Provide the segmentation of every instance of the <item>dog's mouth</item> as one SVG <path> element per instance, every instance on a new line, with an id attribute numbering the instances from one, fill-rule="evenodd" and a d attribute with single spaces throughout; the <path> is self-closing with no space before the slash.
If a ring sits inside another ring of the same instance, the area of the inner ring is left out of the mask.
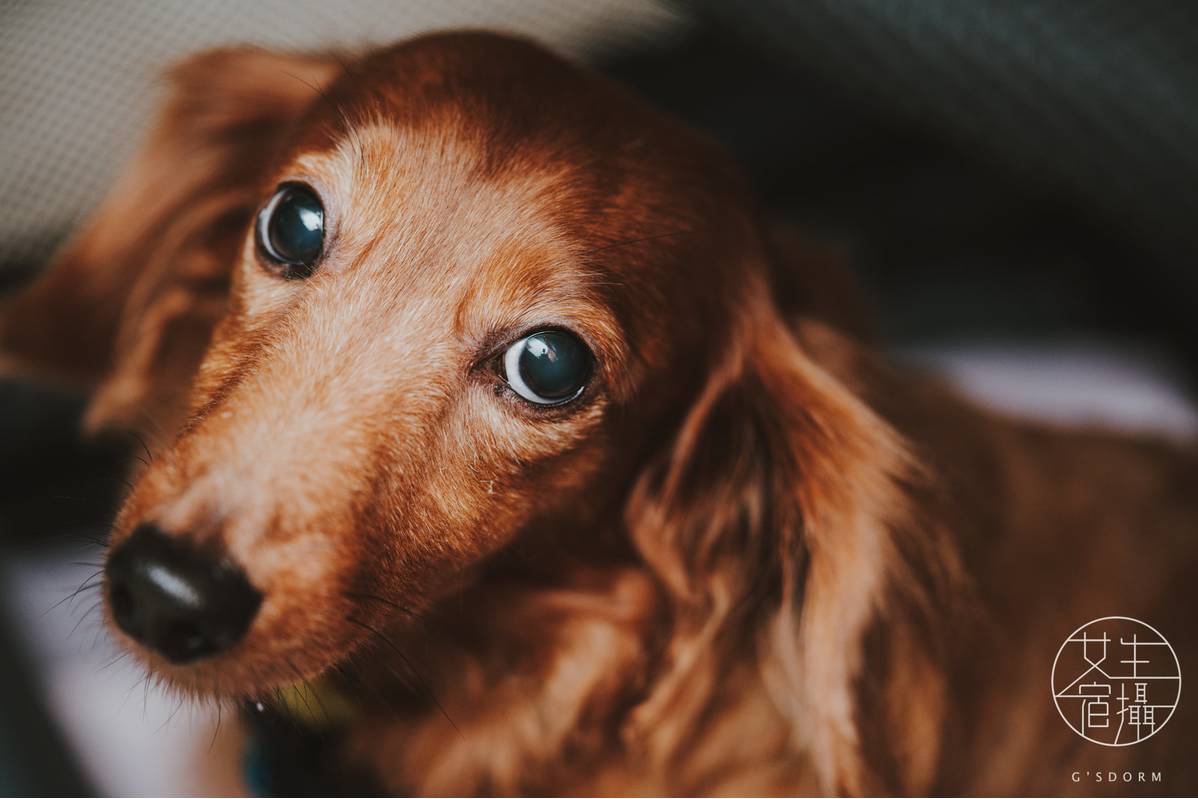
<path id="1" fill-rule="evenodd" d="M 186 536 L 171 536 L 152 524 L 141 524 L 112 547 L 105 563 L 105 602 L 109 621 L 146 667 L 166 684 L 189 695 L 237 703 L 249 709 L 282 717 L 304 726 L 338 724 L 357 713 L 363 678 L 354 661 L 359 648 L 395 647 L 395 643 L 383 629 L 393 608 L 408 609 L 376 595 L 339 591 L 284 592 L 266 585 L 258 586 L 220 547 L 199 545 Z"/>

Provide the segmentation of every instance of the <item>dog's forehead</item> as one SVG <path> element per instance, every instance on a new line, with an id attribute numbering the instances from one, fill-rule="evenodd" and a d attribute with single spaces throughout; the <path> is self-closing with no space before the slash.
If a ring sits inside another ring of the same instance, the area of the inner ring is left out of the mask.
<path id="1" fill-rule="evenodd" d="M 404 196 L 411 209 L 436 205 L 443 211 L 471 190 L 479 194 L 473 205 L 489 203 L 494 219 L 509 211 L 536 211 L 541 219 L 551 217 L 585 246 L 604 247 L 626 241 L 655 241 L 682 230 L 696 253 L 711 251 L 701 240 L 722 226 L 731 209 L 744 206 L 744 187 L 737 170 L 720 149 L 606 79 L 578 67 L 530 42 L 482 32 L 429 35 L 377 52 L 347 66 L 329 86 L 316 93 L 296 144 L 296 152 L 336 154 L 345 170 L 354 154 L 357 168 L 373 170 L 367 183 L 378 189 L 378 198 Z"/>
<path id="2" fill-rule="evenodd" d="M 452 130 L 404 127 L 381 118 L 355 127 L 339 138 L 330 149 L 304 154 L 294 161 L 292 177 L 315 184 L 326 201 L 332 243 L 328 270 L 386 273 L 399 290 L 434 287 L 438 296 L 451 298 L 471 290 L 480 279 L 488 282 L 493 298 L 498 291 L 536 290 L 543 297 L 568 297 L 596 267 L 583 267 L 579 255 L 588 246 L 571 232 L 555 212 L 570 184 L 568 169 L 528 166 L 501 173 L 483 167 L 486 157 L 475 140 L 455 135 Z"/>
<path id="3" fill-rule="evenodd" d="M 587 133 L 595 128 L 568 107 L 588 108 L 586 98 L 598 91 L 595 78 L 529 42 L 481 33 L 428 36 L 377 52 L 347 67 L 314 101 L 291 160 L 294 166 L 288 179 L 311 179 L 328 197 L 340 255 L 359 255 L 369 248 L 402 257 L 409 265 L 435 250 L 441 268 L 469 275 L 483 258 L 499 250 L 513 251 L 517 242 L 546 256 L 560 278 L 573 262 L 560 251 L 571 243 L 578 249 L 601 243 L 587 240 L 594 209 L 621 179 L 616 159 L 603 152 L 606 144 Z"/>
<path id="4" fill-rule="evenodd" d="M 464 340 L 483 339 L 488 332 L 549 320 L 584 323 L 596 338 L 610 341 L 618 336 L 609 308 L 611 277 L 605 262 L 593 263 L 586 258 L 590 245 L 572 232 L 555 213 L 570 183 L 570 168 L 529 165 L 501 173 L 481 166 L 485 158 L 474 138 L 456 136 L 453 130 L 398 125 L 384 118 L 355 126 L 326 149 L 300 154 L 289 169 L 289 177 L 312 183 L 324 198 L 331 245 L 322 269 L 345 276 L 341 296 L 357 291 L 400 312 L 417 303 L 440 324 L 449 323 Z"/>
<path id="5" fill-rule="evenodd" d="M 323 113 L 332 113 L 340 123 L 349 122 L 362 108 L 381 110 L 400 123 L 417 123 L 435 109 L 447 109 L 473 121 L 505 128 L 516 134 L 588 112 L 600 117 L 605 111 L 594 106 L 630 99 L 612 92 L 609 84 L 533 42 L 495 34 L 478 32 L 429 35 L 375 51 L 356 62 L 348 63 L 321 94 L 325 102 Z"/>
<path id="6" fill-rule="evenodd" d="M 376 51 L 345 66 L 326 88 L 316 90 L 303 135 L 313 144 L 338 138 L 366 122 L 385 120 L 399 128 L 420 129 L 474 139 L 487 166 L 503 172 L 513 157 L 530 158 L 540 151 L 556 150 L 554 157 L 561 157 L 566 149 L 600 150 L 611 147 L 613 129 L 626 116 L 634 117 L 632 98 L 601 79 L 530 42 L 488 33 L 458 33 L 426 36 Z M 631 121 L 631 128 L 645 135 L 644 126 Z"/>
<path id="7" fill-rule="evenodd" d="M 735 166 L 715 147 L 620 88 L 529 43 L 488 34 L 453 34 L 428 37 L 377 53 L 351 65 L 315 98 L 299 129 L 283 179 L 310 180 L 327 200 L 332 246 L 324 271 L 387 273 L 387 293 L 403 298 L 434 297 L 441 306 L 473 307 L 544 308 L 546 317 L 563 318 L 572 302 L 601 307 L 620 318 L 624 329 L 647 341 L 661 325 L 673 297 L 685 296 L 695 308 L 716 304 L 747 235 L 745 189 Z"/>

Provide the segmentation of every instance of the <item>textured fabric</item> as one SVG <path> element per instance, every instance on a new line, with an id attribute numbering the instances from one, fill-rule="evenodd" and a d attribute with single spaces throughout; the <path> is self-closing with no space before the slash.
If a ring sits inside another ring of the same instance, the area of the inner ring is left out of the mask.
<path id="1" fill-rule="evenodd" d="M 721 26 L 786 62 L 823 77 L 840 92 L 919 127 L 970 152 L 976 152 L 1100 215 L 1109 225 L 1131 229 L 1172 264 L 1198 256 L 1198 238 L 1193 234 L 1198 202 L 1198 3 L 1108 0 L 1015 3 L 998 0 L 895 2 L 891 0 L 758 0 L 744 4 L 699 0 L 691 4 Z M 1170 279 L 1198 298 L 1198 270 L 1171 268 Z"/>
<path id="2" fill-rule="evenodd" d="M 659 3 L 642 0 L 258 0 L 104 0 L 98 3 L 69 0 L 0 0 L 0 153 L 0 192 L 5 210 L 0 215 L 0 268 L 37 264 L 100 198 L 139 140 L 160 88 L 156 75 L 174 59 L 206 47 L 243 43 L 292 49 L 355 48 L 388 43 L 423 31 L 460 27 L 490 28 L 532 36 L 568 55 L 585 57 L 609 51 L 613 46 L 676 29 L 680 19 Z"/>

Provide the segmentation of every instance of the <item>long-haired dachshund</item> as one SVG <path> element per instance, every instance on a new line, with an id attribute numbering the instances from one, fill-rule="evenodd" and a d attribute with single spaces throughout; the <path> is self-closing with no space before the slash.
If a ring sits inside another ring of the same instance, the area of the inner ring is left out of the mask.
<path id="1" fill-rule="evenodd" d="M 1160 770 L 1153 792 L 1194 789 L 1195 702 L 1181 701 L 1168 727 L 1136 747 L 1099 747 L 1071 731 L 1055 707 L 1049 679 L 1057 649 L 1079 624 L 1113 614 L 1146 620 L 1173 642 L 1183 671 L 1198 662 L 1192 613 L 1198 540 L 1198 460 L 1193 449 L 1099 433 L 1050 429 L 982 412 L 930 378 L 894 368 L 867 347 L 855 301 L 837 260 L 810 254 L 765 223 L 736 168 L 718 148 L 610 84 L 523 41 L 474 33 L 429 36 L 350 60 L 239 49 L 209 52 L 178 65 L 160 122 L 109 198 L 43 277 L 6 306 L 0 319 L 5 369 L 70 378 L 92 389 L 88 429 L 135 428 L 150 438 L 153 459 L 139 472 L 114 524 L 106 557 L 106 614 L 118 637 L 156 677 L 186 694 L 258 709 L 320 731 L 319 761 L 338 786 L 363 776 L 388 793 L 1067 793 L 1104 789 L 1074 772 Z"/>

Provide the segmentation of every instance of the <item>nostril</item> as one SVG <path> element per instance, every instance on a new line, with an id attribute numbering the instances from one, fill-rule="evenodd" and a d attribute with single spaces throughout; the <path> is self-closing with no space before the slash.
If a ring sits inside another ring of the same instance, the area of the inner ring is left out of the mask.
<path id="1" fill-rule="evenodd" d="M 113 551 L 106 565 L 109 586 L 108 598 L 114 621 L 129 636 L 175 662 L 185 662 L 225 651 L 241 640 L 256 616 L 262 596 L 249 582 L 242 571 L 213 553 L 202 551 L 186 538 L 168 535 L 152 525 L 142 525 Z"/>
<path id="2" fill-rule="evenodd" d="M 176 621 L 169 624 L 160 634 L 159 646 L 165 652 L 176 653 L 176 659 L 186 659 L 202 656 L 212 647 L 212 643 L 196 624 L 188 621 Z"/>

